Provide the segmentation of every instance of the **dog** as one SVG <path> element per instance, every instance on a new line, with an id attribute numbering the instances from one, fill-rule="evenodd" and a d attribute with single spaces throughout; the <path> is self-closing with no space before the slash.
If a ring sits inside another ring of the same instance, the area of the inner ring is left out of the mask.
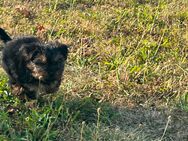
<path id="1" fill-rule="evenodd" d="M 2 54 L 2 66 L 8 75 L 9 79 L 9 83 L 11 90 L 12 94 L 18 96 L 21 100 L 30 99 L 36 99 L 39 94 L 46 94 L 53 93 L 57 92 L 60 86 L 64 69 L 65 63 L 67 59 L 68 53 L 68 46 L 64 44 L 57 42 L 53 42 L 45 43 L 40 40 L 36 37 L 32 36 L 26 36 L 20 37 L 13 39 L 6 33 L 4 29 L 0 28 L 0 39 L 4 42 L 4 46 Z"/>

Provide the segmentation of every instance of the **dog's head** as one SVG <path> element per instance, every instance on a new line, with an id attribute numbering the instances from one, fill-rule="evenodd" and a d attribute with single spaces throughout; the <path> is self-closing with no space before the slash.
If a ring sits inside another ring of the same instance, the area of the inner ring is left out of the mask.
<path id="1" fill-rule="evenodd" d="M 60 85 L 62 76 L 64 69 L 65 62 L 67 58 L 68 52 L 68 48 L 66 45 L 58 43 L 52 43 L 43 45 L 39 44 L 37 44 L 31 43 L 33 44 L 29 44 L 23 45 L 20 49 L 20 51 L 22 55 L 23 58 L 24 56 L 25 64 L 26 67 L 29 71 L 31 76 L 40 83 L 42 90 L 46 92 L 44 93 L 51 93 L 57 91 Z"/>

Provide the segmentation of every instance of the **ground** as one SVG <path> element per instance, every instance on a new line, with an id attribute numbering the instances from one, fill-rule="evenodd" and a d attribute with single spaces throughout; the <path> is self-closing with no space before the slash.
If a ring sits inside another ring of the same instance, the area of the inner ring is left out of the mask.
<path id="1" fill-rule="evenodd" d="M 51 41 L 58 40 L 70 46 L 64 77 L 60 90 L 55 94 L 45 96 L 44 100 L 32 101 L 25 104 L 21 103 L 17 98 L 12 96 L 8 84 L 8 78 L 4 71 L 0 68 L 0 121 L 0 140 L 6 141 L 13 140 L 42 140 L 73 141 L 77 140 L 84 141 L 163 141 L 187 141 L 188 137 L 188 24 L 188 1 L 184 0 L 130 0 L 126 1 L 120 0 L 57 0 L 53 1 L 37 0 L 14 0 L 10 1 L 0 0 L 0 26 L 5 29 L 11 36 L 15 37 L 23 35 L 33 35 L 38 37 L 45 41 Z M 31 108 L 27 107 L 31 104 Z"/>

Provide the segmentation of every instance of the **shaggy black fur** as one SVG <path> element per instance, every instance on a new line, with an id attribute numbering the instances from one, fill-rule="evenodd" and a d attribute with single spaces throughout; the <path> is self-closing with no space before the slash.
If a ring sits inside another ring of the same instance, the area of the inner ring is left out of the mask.
<path id="1" fill-rule="evenodd" d="M 22 99 L 28 98 L 35 99 L 38 93 L 52 93 L 57 91 L 60 85 L 65 63 L 68 53 L 68 47 L 65 45 L 57 42 L 53 43 L 44 43 L 35 37 L 22 37 L 15 39 L 11 39 L 4 30 L 0 27 L 0 38 L 5 44 L 3 51 L 2 61 L 4 70 L 5 70 L 9 77 L 9 81 L 11 89 L 13 94 L 18 96 Z"/>

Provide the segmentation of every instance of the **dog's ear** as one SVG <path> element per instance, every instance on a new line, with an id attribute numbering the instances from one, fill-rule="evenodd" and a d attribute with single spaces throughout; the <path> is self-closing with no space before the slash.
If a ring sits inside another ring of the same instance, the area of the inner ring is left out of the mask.
<path id="1" fill-rule="evenodd" d="M 63 54 L 63 56 L 66 61 L 68 54 L 68 46 L 64 44 L 60 44 L 59 47 L 59 49 L 62 56 Z"/>
<path id="2" fill-rule="evenodd" d="M 58 61 L 67 60 L 68 52 L 68 46 L 64 44 L 58 43 L 60 42 L 54 42 L 56 43 L 52 45 L 55 45 L 55 48 L 54 48 L 50 51 L 54 52 L 54 56 L 53 61 L 57 62 Z"/>

